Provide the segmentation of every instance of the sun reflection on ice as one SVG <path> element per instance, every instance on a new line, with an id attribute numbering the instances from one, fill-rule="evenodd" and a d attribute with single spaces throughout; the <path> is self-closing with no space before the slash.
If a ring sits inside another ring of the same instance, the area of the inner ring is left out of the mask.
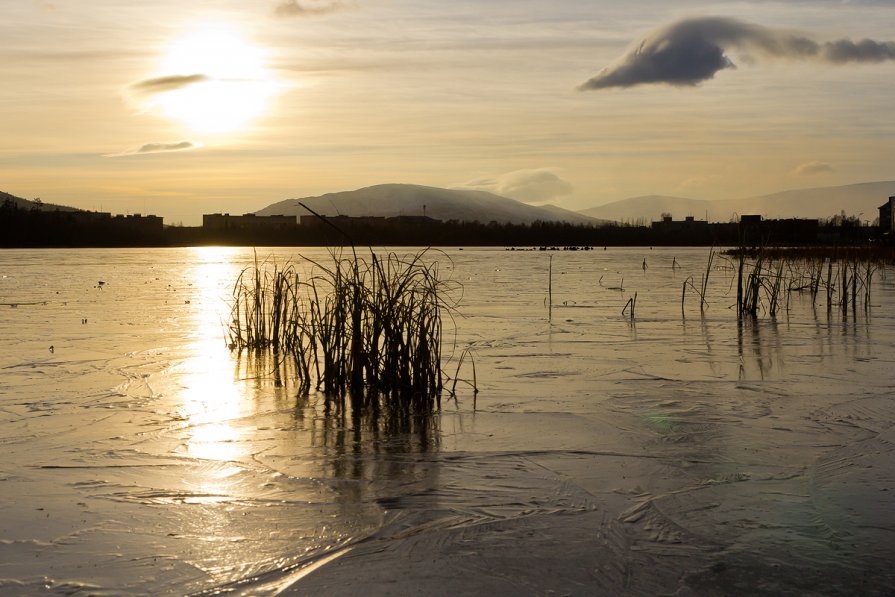
<path id="1" fill-rule="evenodd" d="M 238 249 L 222 247 L 202 247 L 193 249 L 193 267 L 188 275 L 192 281 L 195 293 L 193 335 L 188 348 L 190 355 L 181 366 L 183 373 L 183 385 L 181 413 L 188 427 L 187 452 L 190 457 L 221 461 L 237 461 L 247 456 L 244 446 L 246 431 L 233 423 L 252 412 L 242 385 L 237 382 L 238 372 L 237 363 L 225 344 L 224 327 L 229 309 L 226 300 L 227 294 L 241 268 L 235 261 Z"/>

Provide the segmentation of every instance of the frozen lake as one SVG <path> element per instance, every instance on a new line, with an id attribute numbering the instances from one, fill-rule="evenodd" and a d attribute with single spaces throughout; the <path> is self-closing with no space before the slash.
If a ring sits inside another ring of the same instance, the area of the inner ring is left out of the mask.
<path id="1" fill-rule="evenodd" d="M 708 308 L 700 314 L 698 296 L 690 291 L 681 314 L 681 284 L 704 273 L 709 250 L 633 248 L 553 253 L 553 320 L 546 309 L 549 253 L 467 248 L 436 254 L 443 275 L 463 284 L 463 297 L 447 339 L 474 350 L 479 395 L 464 387 L 431 418 L 352 418 L 329 412 L 322 396 L 299 397 L 288 379 L 274 380 L 270 364 L 242 360 L 226 348 L 221 323 L 236 275 L 253 260 L 252 249 L 0 250 L 0 514 L 0 593 L 82 595 L 467 594 L 892 594 L 895 581 L 895 402 L 891 391 L 895 358 L 895 275 L 881 269 L 874 276 L 869 309 L 827 312 L 824 298 L 794 292 L 787 311 L 737 323 L 734 269 L 717 257 L 708 284 Z M 261 258 L 326 257 L 322 249 L 261 249 Z M 633 322 L 621 310 L 637 292 Z"/>

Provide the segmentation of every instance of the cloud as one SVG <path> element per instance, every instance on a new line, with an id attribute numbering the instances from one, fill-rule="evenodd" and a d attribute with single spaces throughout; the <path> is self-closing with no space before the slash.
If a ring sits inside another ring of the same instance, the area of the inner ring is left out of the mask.
<path id="1" fill-rule="evenodd" d="M 658 83 L 676 86 L 693 86 L 710 79 L 721 70 L 737 68 L 728 55 L 729 50 L 736 50 L 748 60 L 757 61 L 760 57 L 823 61 L 836 64 L 853 63 L 875 63 L 895 59 L 895 42 L 882 42 L 866 39 L 857 42 L 847 39 L 825 42 L 818 42 L 805 35 L 782 29 L 774 29 L 730 18 L 716 17 L 702 17 L 682 20 L 657 29 L 633 47 L 614 64 L 605 68 L 595 76 L 579 86 L 579 90 L 596 90 L 617 87 L 625 88 L 643 84 Z"/>
<path id="2" fill-rule="evenodd" d="M 347 7 L 346 3 L 342 2 L 300 2 L 297 0 L 282 0 L 274 10 L 274 14 L 281 17 L 304 17 L 325 15 L 333 12 L 341 10 Z"/>
<path id="3" fill-rule="evenodd" d="M 790 173 L 796 176 L 809 176 L 833 172 L 834 168 L 829 163 L 818 161 L 812 161 L 799 165 Z"/>
<path id="4" fill-rule="evenodd" d="M 561 196 L 570 194 L 573 190 L 573 186 L 547 167 L 539 169 L 524 169 L 507 173 L 495 178 L 484 178 L 471 181 L 455 187 L 465 189 L 486 191 L 512 198 L 525 202 L 549 202 Z"/>
<path id="5" fill-rule="evenodd" d="M 823 44 L 821 53 L 824 59 L 835 63 L 858 62 L 867 62 L 876 63 L 895 59 L 895 42 L 878 42 L 867 38 L 858 42 L 854 42 L 850 40 L 839 40 Z"/>
<path id="6" fill-rule="evenodd" d="M 183 151 L 200 148 L 203 144 L 187 140 L 182 140 L 175 142 L 168 142 L 148 143 L 143 145 L 138 148 L 115 154 L 109 154 L 104 157 L 121 157 L 137 155 L 148 154 Z"/>
<path id="7" fill-rule="evenodd" d="M 208 76 L 201 74 L 194 74 L 190 75 L 179 75 L 169 76 L 147 79 L 131 85 L 131 89 L 139 93 L 149 95 L 178 90 L 199 83 L 206 82 L 210 80 Z"/>

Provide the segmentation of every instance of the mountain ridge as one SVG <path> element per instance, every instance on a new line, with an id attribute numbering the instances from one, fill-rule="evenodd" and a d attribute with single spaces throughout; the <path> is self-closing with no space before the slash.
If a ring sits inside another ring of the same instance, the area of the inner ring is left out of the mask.
<path id="1" fill-rule="evenodd" d="M 676 219 L 683 219 L 686 215 L 723 223 L 744 214 L 758 214 L 768 218 L 782 219 L 791 218 L 825 219 L 844 212 L 871 222 L 878 216 L 877 208 L 891 196 L 895 196 L 895 181 L 877 181 L 834 186 L 793 189 L 763 195 L 727 200 L 697 199 L 659 195 L 647 195 L 625 199 L 578 211 L 583 214 L 612 221 L 659 220 L 663 213 L 669 213 Z"/>
<path id="2" fill-rule="evenodd" d="M 392 183 L 371 186 L 357 189 L 277 202 L 255 212 L 256 215 L 310 215 L 298 202 L 304 203 L 314 211 L 324 216 L 346 215 L 355 217 L 374 216 L 382 217 L 413 216 L 425 216 L 444 221 L 452 220 L 522 224 L 529 224 L 539 221 L 597 225 L 605 223 L 584 214 L 554 206 L 540 207 L 529 205 L 516 200 L 484 191 L 447 189 L 422 185 Z"/>

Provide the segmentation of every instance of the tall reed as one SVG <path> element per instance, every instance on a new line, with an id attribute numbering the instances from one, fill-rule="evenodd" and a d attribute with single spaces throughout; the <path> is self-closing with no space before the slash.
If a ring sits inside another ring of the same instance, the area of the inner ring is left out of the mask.
<path id="1" fill-rule="evenodd" d="M 458 286 L 441 278 L 437 261 L 429 259 L 427 249 L 405 258 L 393 252 L 381 257 L 371 250 L 369 259 L 359 258 L 353 249 L 350 258 L 333 252 L 328 263 L 303 258 L 304 268 L 257 261 L 241 273 L 234 287 L 229 330 L 230 349 L 256 351 L 270 349 L 293 358 L 301 391 L 306 393 L 313 388 L 337 399 L 351 396 L 353 405 L 379 407 L 380 400 L 404 406 L 429 407 L 439 402 L 446 375 L 442 369 L 443 316 L 451 317 L 457 306 L 455 296 Z"/>
<path id="2" fill-rule="evenodd" d="M 682 288 L 681 303 L 682 317 L 684 314 L 684 305 L 687 287 L 689 286 L 700 298 L 700 312 L 703 313 L 708 306 L 707 296 L 709 280 L 713 265 L 713 262 L 716 254 L 713 246 L 709 253 L 705 272 L 701 277 L 700 285 L 697 287 L 692 276 L 688 277 L 684 282 Z"/>
<path id="3" fill-rule="evenodd" d="M 630 320 L 633 322 L 635 318 L 635 312 L 637 297 L 637 293 L 635 292 L 633 297 L 629 298 L 621 312 L 623 316 L 627 313 Z"/>
<path id="4" fill-rule="evenodd" d="M 548 294 L 547 298 L 548 306 L 548 322 L 552 322 L 552 259 L 552 255 L 549 256 L 548 279 Z"/>
<path id="5" fill-rule="evenodd" d="M 863 304 L 865 311 L 869 311 L 872 279 L 877 268 L 884 267 L 869 254 L 846 251 L 838 255 L 834 253 L 828 258 L 807 252 L 797 252 L 789 256 L 778 249 L 769 253 L 775 256 L 772 260 L 761 249 L 750 252 L 754 260 L 751 264 L 751 271 L 747 273 L 746 251 L 741 249 L 738 253 L 737 284 L 737 312 L 739 316 L 748 315 L 755 317 L 760 309 L 765 310 L 773 318 L 783 309 L 789 310 L 791 293 L 806 291 L 810 293 L 812 304 L 816 305 L 822 288 L 826 298 L 827 313 L 829 317 L 835 304 L 846 316 L 850 306 L 853 313 L 857 312 L 859 303 Z"/>

